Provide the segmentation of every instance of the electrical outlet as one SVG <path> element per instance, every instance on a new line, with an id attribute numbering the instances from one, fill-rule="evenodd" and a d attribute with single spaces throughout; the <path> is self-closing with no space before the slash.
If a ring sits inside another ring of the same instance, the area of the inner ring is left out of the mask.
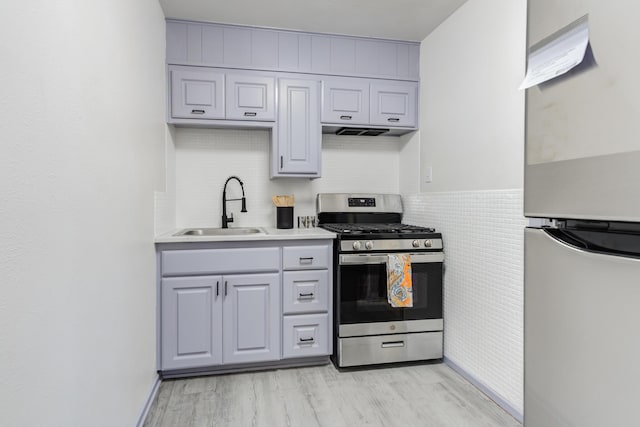
<path id="1" fill-rule="evenodd" d="M 426 183 L 431 183 L 432 181 L 432 168 L 431 166 L 427 166 L 423 168 L 423 182 Z"/>

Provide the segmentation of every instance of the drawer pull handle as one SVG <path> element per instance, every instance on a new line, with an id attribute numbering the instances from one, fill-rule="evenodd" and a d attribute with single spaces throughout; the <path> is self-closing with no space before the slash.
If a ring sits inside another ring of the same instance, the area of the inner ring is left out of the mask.
<path id="1" fill-rule="evenodd" d="M 249 117 L 254 117 L 258 114 L 255 112 L 244 112 L 244 116 Z"/>
<path id="2" fill-rule="evenodd" d="M 351 120 L 352 118 L 352 116 L 348 115 L 341 115 L 340 118 L 342 120 Z"/>
<path id="3" fill-rule="evenodd" d="M 192 109 L 191 112 L 193 114 L 205 114 L 205 110 L 199 109 Z"/>
<path id="4" fill-rule="evenodd" d="M 390 122 L 398 122 L 401 120 L 398 118 L 388 118 L 387 120 Z"/>
<path id="5" fill-rule="evenodd" d="M 312 257 L 301 257 L 299 258 L 300 264 L 312 264 L 314 258 Z"/>
<path id="6" fill-rule="evenodd" d="M 404 341 L 393 341 L 391 342 L 383 342 L 381 346 L 383 348 L 389 348 L 400 347 L 404 347 L 405 345 Z"/>
<path id="7" fill-rule="evenodd" d="M 314 342 L 314 338 L 312 337 L 308 337 L 310 338 L 299 338 L 299 342 L 302 343 L 309 343 Z"/>
<path id="8" fill-rule="evenodd" d="M 312 292 L 308 293 L 302 293 L 298 294 L 298 299 L 307 298 L 313 298 L 314 294 L 315 293 Z"/>

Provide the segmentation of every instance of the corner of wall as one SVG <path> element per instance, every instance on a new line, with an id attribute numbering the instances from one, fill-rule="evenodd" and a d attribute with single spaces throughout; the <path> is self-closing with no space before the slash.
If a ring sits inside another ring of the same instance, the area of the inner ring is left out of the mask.
<path id="1" fill-rule="evenodd" d="M 420 160 L 420 130 L 406 134 L 400 137 L 400 141 L 399 164 L 403 166 L 399 170 L 399 189 L 401 194 L 410 194 L 420 192 L 421 169 Z"/>
<path id="2" fill-rule="evenodd" d="M 176 220 L 176 190 L 175 186 L 176 178 L 175 153 L 175 128 L 171 125 L 165 125 L 164 157 L 160 167 L 164 170 L 162 187 L 154 192 L 154 232 L 156 236 L 170 231 L 175 228 Z"/>

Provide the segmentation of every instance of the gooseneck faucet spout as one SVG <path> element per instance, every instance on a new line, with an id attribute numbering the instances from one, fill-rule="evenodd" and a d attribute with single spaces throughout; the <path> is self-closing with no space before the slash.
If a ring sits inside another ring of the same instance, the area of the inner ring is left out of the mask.
<path id="1" fill-rule="evenodd" d="M 230 217 L 227 217 L 227 212 L 226 205 L 227 201 L 234 201 L 241 200 L 241 213 L 247 213 L 246 204 L 246 200 L 244 190 L 243 182 L 236 176 L 230 176 L 226 181 L 223 188 L 222 203 L 223 207 L 222 220 L 222 228 L 228 228 L 229 223 L 233 222 L 233 214 L 231 213 Z M 242 193 L 242 197 L 239 199 L 226 199 L 226 191 L 227 185 L 232 178 L 238 181 L 241 187 Z"/>

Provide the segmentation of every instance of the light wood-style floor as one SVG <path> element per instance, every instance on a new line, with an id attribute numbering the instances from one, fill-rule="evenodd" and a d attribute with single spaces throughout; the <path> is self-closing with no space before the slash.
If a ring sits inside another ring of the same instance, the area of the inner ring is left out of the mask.
<path id="1" fill-rule="evenodd" d="M 145 423 L 145 427 L 208 426 L 261 426 L 270 427 L 289 426 L 300 427 L 323 426 L 332 427 L 379 426 L 430 426 L 434 427 L 521 426 L 517 421 L 446 365 L 440 363 L 340 372 L 331 364 L 317 367 L 284 369 L 249 373 L 222 375 L 163 381 Z"/>

